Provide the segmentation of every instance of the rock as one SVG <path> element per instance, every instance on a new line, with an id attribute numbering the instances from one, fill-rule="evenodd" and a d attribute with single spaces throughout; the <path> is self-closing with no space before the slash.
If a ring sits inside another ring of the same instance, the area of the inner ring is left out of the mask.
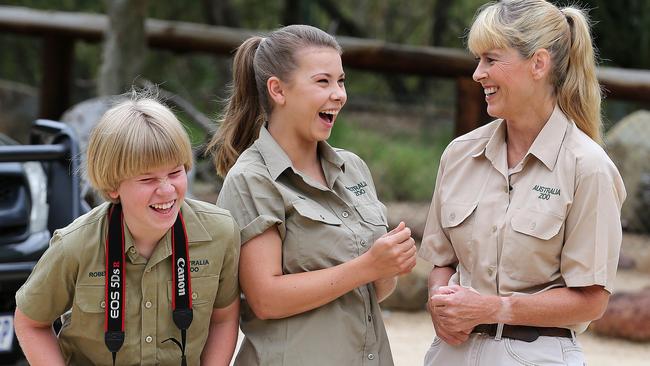
<path id="1" fill-rule="evenodd" d="M 426 304 L 428 291 L 428 276 L 432 267 L 428 262 L 418 258 L 416 266 L 412 272 L 399 278 L 397 287 L 391 296 L 381 303 L 382 308 L 397 310 L 420 310 L 424 309 Z M 429 203 L 418 203 L 391 202 L 387 204 L 389 229 L 398 225 L 400 221 L 404 221 L 412 231 L 412 236 L 416 241 L 418 247 L 421 240 L 425 225 L 429 207 Z"/>
<path id="2" fill-rule="evenodd" d="M 76 133 L 79 140 L 80 151 L 84 157 L 90 133 L 101 117 L 115 102 L 115 97 L 97 97 L 92 99 L 86 100 L 69 108 L 61 117 L 61 121 L 72 127 Z"/>
<path id="3" fill-rule="evenodd" d="M 78 140 L 81 157 L 81 166 L 85 167 L 86 155 L 86 151 L 90 133 L 101 117 L 116 101 L 115 97 L 96 97 L 77 104 L 65 111 L 60 120 L 70 126 L 76 133 Z M 87 202 L 93 207 L 100 204 L 105 201 L 102 196 L 94 191 L 83 175 L 81 178 L 82 194 Z"/>
<path id="4" fill-rule="evenodd" d="M 421 310 L 425 309 L 428 295 L 428 276 L 431 270 L 432 265 L 425 261 L 418 258 L 416 266 L 411 273 L 399 277 L 396 290 L 385 300 L 381 304 L 382 308 L 394 310 L 404 310 L 408 311 Z"/>
<path id="5" fill-rule="evenodd" d="M 38 93 L 37 89 L 31 87 L 23 84 L 2 80 L 0 80 L 0 112 L 0 133 L 4 134 L 21 143 L 29 143 L 30 131 L 33 122 L 37 117 L 39 102 Z"/>
<path id="6" fill-rule="evenodd" d="M 602 318 L 594 322 L 590 325 L 590 329 L 595 333 L 601 335 L 627 339 L 635 341 L 650 341 L 650 287 L 647 287 L 639 292 L 633 293 L 625 293 L 613 294 L 610 298 L 609 304 L 605 313 Z"/>
<path id="7" fill-rule="evenodd" d="M 634 263 L 634 269 L 643 272 L 650 273 L 650 235 L 635 233 L 624 232 L 623 235 L 621 249 L 621 255 L 627 256 L 633 259 Z"/>
<path id="8" fill-rule="evenodd" d="M 617 123 L 605 136 L 606 145 L 608 153 L 618 168 L 624 180 L 627 192 L 627 198 L 622 208 L 621 217 L 624 226 L 627 230 L 646 233 L 650 232 L 650 111 L 641 110 L 627 116 Z"/>
<path id="9" fill-rule="evenodd" d="M 619 270 L 628 270 L 636 268 L 636 263 L 634 259 L 628 256 L 621 253 L 619 256 L 618 267 Z"/>
<path id="10" fill-rule="evenodd" d="M 412 235 L 418 243 L 418 247 L 423 234 L 430 204 L 427 202 L 390 202 L 386 204 L 388 209 L 388 220 L 389 228 L 392 228 L 398 225 L 400 221 L 404 221 L 408 227 L 412 229 Z"/>

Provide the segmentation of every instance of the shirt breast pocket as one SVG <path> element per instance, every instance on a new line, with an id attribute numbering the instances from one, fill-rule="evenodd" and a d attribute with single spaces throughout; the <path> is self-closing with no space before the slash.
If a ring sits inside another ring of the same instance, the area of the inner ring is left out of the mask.
<path id="1" fill-rule="evenodd" d="M 78 285 L 75 289 L 74 303 L 76 307 L 67 317 L 63 325 L 66 333 L 74 332 L 73 336 L 88 339 L 100 339 L 100 334 L 93 333 L 93 330 L 103 329 L 105 308 L 106 304 L 105 299 L 105 291 L 104 286 Z M 89 327 L 88 324 L 96 324 Z M 101 336 L 103 340 L 103 330 Z M 74 331 L 70 327 L 74 327 Z"/>
<path id="2" fill-rule="evenodd" d="M 318 207 L 305 200 L 299 200 L 292 203 L 293 207 L 298 215 L 303 218 L 307 219 L 309 221 L 301 223 L 304 225 L 317 224 L 322 223 L 330 225 L 341 225 L 342 221 L 332 213 L 322 207 Z"/>
<path id="3" fill-rule="evenodd" d="M 304 199 L 300 199 L 292 202 L 293 212 L 289 213 L 286 220 L 286 235 L 282 244 L 283 270 L 287 273 L 292 273 L 316 270 L 333 266 L 346 261 L 350 258 L 349 247 L 349 234 L 340 218 L 317 202 Z"/>
<path id="4" fill-rule="evenodd" d="M 560 272 L 560 260 L 564 236 L 564 217 L 553 214 L 526 209 L 519 209 L 511 219 L 512 236 L 505 243 L 503 251 L 503 269 L 512 278 L 535 284 L 542 284 L 557 279 L 553 277 Z"/>
<path id="5" fill-rule="evenodd" d="M 360 204 L 353 206 L 361 219 L 360 224 L 364 230 L 359 235 L 364 236 L 363 240 L 371 246 L 376 240 L 387 232 L 388 226 L 386 211 L 387 210 L 384 204 L 379 201 Z"/>
<path id="6" fill-rule="evenodd" d="M 451 242 L 457 257 L 462 266 L 468 271 L 472 271 L 474 260 L 474 228 L 476 217 L 475 213 L 478 203 L 443 203 L 441 206 L 441 225 Z"/>
<path id="7" fill-rule="evenodd" d="M 219 275 L 214 275 L 216 276 L 191 277 L 191 295 L 193 308 L 200 307 L 206 307 L 211 310 L 212 305 L 214 304 L 219 284 Z M 168 281 L 168 292 L 167 297 L 170 304 L 172 300 L 174 290 L 172 281 Z"/>
<path id="8" fill-rule="evenodd" d="M 105 303 L 104 299 L 105 295 L 104 286 L 77 286 L 75 293 L 75 303 L 80 310 L 86 313 L 104 313 Z"/>

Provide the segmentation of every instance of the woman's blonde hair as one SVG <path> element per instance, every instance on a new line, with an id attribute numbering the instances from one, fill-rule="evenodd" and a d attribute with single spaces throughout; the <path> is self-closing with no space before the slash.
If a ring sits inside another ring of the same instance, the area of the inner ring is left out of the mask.
<path id="1" fill-rule="evenodd" d="M 242 152 L 251 145 L 259 135 L 260 128 L 271 111 L 272 107 L 269 100 L 266 83 L 270 77 L 275 76 L 282 80 L 290 80 L 291 74 L 298 66 L 294 56 L 297 51 L 309 47 L 324 47 L 331 48 L 341 53 L 341 48 L 334 37 L 319 29 L 308 25 L 291 25 L 274 30 L 264 38 L 257 36 L 250 37 L 238 48 L 233 60 L 231 92 L 224 110 L 218 121 L 219 127 L 208 146 L 207 150 L 212 153 L 217 173 L 224 177 Z"/>
<path id="2" fill-rule="evenodd" d="M 506 0 L 487 4 L 479 9 L 468 35 L 468 47 L 471 52 L 477 55 L 491 49 L 509 47 L 518 51 L 526 59 L 530 58 L 536 50 L 545 49 L 549 51 L 552 61 L 551 81 L 561 109 L 581 130 L 594 140 L 600 143 L 602 139 L 601 134 L 602 125 L 601 112 L 601 90 L 596 73 L 596 53 L 592 43 L 588 18 L 584 11 L 576 7 L 571 6 L 560 9 L 545 0 Z"/>
<path id="3" fill-rule="evenodd" d="M 106 200 L 113 201 L 107 193 L 117 190 L 121 182 L 127 179 L 167 165 L 183 165 L 188 172 L 193 166 L 193 158 L 190 141 L 186 131 L 172 112 L 158 101 L 149 97 L 133 97 L 132 99 L 121 102 L 105 112 L 91 133 L 88 145 L 85 171 L 90 183 Z"/>

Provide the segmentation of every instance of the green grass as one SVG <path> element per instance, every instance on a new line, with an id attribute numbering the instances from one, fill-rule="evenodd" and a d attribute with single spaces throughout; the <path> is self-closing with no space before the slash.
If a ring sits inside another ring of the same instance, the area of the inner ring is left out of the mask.
<path id="1" fill-rule="evenodd" d="M 402 135 L 390 136 L 384 133 L 358 127 L 339 118 L 328 142 L 333 146 L 349 150 L 359 155 L 368 164 L 378 191 L 379 198 L 383 201 L 430 201 L 433 191 L 440 157 L 445 147 L 451 139 L 451 128 L 443 127 L 432 127 L 417 136 Z"/>

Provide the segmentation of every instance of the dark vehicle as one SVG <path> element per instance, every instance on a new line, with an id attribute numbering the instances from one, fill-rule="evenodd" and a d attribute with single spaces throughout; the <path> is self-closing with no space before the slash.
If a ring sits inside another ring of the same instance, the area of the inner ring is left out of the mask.
<path id="1" fill-rule="evenodd" d="M 36 263 L 48 246 L 51 235 L 55 229 L 64 227 L 89 209 L 81 197 L 80 180 L 78 175 L 79 161 L 79 147 L 74 133 L 66 124 L 45 120 L 37 120 L 32 127 L 29 145 L 20 144 L 7 136 L 0 134 L 0 363 L 12 362 L 21 355 L 20 349 L 14 333 L 13 322 L 13 313 L 15 309 L 15 293 L 25 281 Z"/>

